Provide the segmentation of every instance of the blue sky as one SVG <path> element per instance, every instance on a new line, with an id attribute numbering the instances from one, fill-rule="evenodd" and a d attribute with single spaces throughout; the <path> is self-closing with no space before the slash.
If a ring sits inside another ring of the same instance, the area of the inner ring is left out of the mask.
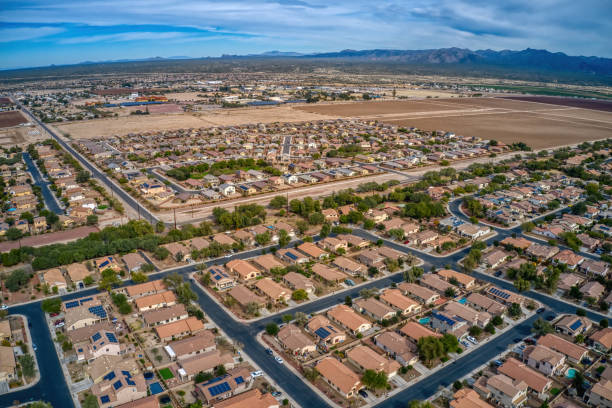
<path id="1" fill-rule="evenodd" d="M 273 50 L 305 52 L 321 52 L 348 49 L 419 49 L 449 47 L 477 49 L 511 49 L 538 48 L 564 52 L 570 55 L 589 55 L 612 57 L 612 5 L 609 0 L 380 0 L 253 0 L 249 1 L 227 0 L 102 0 L 78 1 L 52 0 L 0 0 L 0 68 L 10 68 L 134 58 L 184 56 L 194 57 L 257 53 Z"/>

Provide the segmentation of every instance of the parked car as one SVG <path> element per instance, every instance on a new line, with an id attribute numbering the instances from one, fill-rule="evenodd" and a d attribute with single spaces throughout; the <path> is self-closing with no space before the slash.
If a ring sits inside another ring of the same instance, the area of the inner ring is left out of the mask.
<path id="1" fill-rule="evenodd" d="M 345 279 L 344 283 L 349 286 L 355 286 L 355 282 L 353 280 L 349 279 Z"/>
<path id="2" fill-rule="evenodd" d="M 264 375 L 263 371 L 259 370 L 257 371 L 251 372 L 251 377 L 254 378 L 260 377 Z"/>
<path id="3" fill-rule="evenodd" d="M 0 310 L 4 310 L 8 309 L 8 306 L 3 304 L 0 306 Z"/>
<path id="4" fill-rule="evenodd" d="M 503 363 L 503 362 L 499 360 L 495 360 L 494 362 L 495 366 L 499 367 L 504 364 Z"/>
<path id="5" fill-rule="evenodd" d="M 284 363 L 283 359 L 281 357 L 277 356 L 275 356 L 275 359 L 277 363 L 282 364 Z"/>
<path id="6" fill-rule="evenodd" d="M 282 393 L 278 391 L 275 391 L 270 394 L 274 397 L 279 397 L 283 394 Z"/>
<path id="7" fill-rule="evenodd" d="M 358 393 L 361 397 L 366 398 L 368 397 L 368 393 L 364 390 L 362 389 L 358 391 Z"/>
<path id="8" fill-rule="evenodd" d="M 269 348 L 268 348 L 265 350 L 269 355 L 273 355 L 273 350 Z"/>
<path id="9" fill-rule="evenodd" d="M 465 347 L 467 348 L 471 347 L 470 343 L 469 343 L 466 341 L 462 340 L 460 343 Z"/>
<path id="10" fill-rule="evenodd" d="M 538 309 L 537 309 L 536 313 L 540 314 L 544 312 L 546 310 L 544 309 L 546 308 L 542 307 Z"/>
<path id="11" fill-rule="evenodd" d="M 470 342 L 474 344 L 478 344 L 478 342 L 475 338 L 471 336 L 467 336 L 466 339 Z"/>

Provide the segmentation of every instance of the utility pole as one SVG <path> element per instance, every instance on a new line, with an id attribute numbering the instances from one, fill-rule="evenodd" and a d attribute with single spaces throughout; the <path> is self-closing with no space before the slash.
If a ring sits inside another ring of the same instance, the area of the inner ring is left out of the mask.
<path id="1" fill-rule="evenodd" d="M 173 211 L 174 213 L 174 229 L 178 228 L 177 227 L 176 218 L 176 210 L 174 207 Z"/>

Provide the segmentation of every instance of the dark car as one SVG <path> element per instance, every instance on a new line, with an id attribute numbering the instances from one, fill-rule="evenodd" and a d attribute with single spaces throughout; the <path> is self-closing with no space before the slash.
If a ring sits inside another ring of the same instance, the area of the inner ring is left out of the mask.
<path id="1" fill-rule="evenodd" d="M 502 275 L 502 271 L 500 269 L 498 272 L 497 270 L 494 274 L 495 277 L 500 277 Z"/>
<path id="2" fill-rule="evenodd" d="M 273 350 L 269 348 L 267 348 L 266 351 L 266 353 L 270 354 L 268 355 L 273 355 Z"/>
<path id="3" fill-rule="evenodd" d="M 513 341 L 514 343 L 518 343 L 522 341 L 522 339 L 520 338 L 514 338 Z"/>
<path id="4" fill-rule="evenodd" d="M 534 345 L 536 342 L 536 340 L 532 338 L 529 337 L 524 340 L 526 344 Z"/>
<path id="5" fill-rule="evenodd" d="M 536 313 L 537 313 L 539 314 L 544 312 L 546 310 L 544 309 L 546 308 L 542 307 L 538 309 L 537 309 Z"/>
<path id="6" fill-rule="evenodd" d="M 358 392 L 361 397 L 366 398 L 368 397 L 368 393 L 365 390 L 361 389 L 363 390 L 359 390 Z"/>

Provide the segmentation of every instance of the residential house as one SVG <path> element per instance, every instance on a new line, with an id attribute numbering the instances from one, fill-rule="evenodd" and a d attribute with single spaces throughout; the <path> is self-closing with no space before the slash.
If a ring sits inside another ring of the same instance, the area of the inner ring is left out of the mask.
<path id="1" fill-rule="evenodd" d="M 356 394 L 363 386 L 360 381 L 359 376 L 339 361 L 331 357 L 325 357 L 317 363 L 316 368 L 321 375 L 322 379 L 343 396 L 347 399 L 356 396 Z"/>
<path id="2" fill-rule="evenodd" d="M 612 328 L 602 328 L 591 335 L 589 338 L 590 343 L 592 343 L 594 348 L 604 353 L 608 353 L 612 348 Z"/>
<path id="3" fill-rule="evenodd" d="M 346 352 L 347 359 L 363 371 L 368 370 L 372 370 L 378 372 L 384 372 L 390 380 L 392 378 L 397 374 L 397 370 L 401 367 L 397 361 L 384 357 L 365 345 L 359 345 Z"/>
<path id="4" fill-rule="evenodd" d="M 262 294 L 274 302 L 285 302 L 289 300 L 290 294 L 288 290 L 270 278 L 267 277 L 256 281 L 254 287 Z"/>
<path id="5" fill-rule="evenodd" d="M 550 333 L 538 338 L 537 344 L 545 346 L 555 351 L 563 354 L 566 356 L 567 360 L 575 364 L 579 364 L 588 354 L 588 350 L 586 348 L 574 343 L 568 341 L 560 337 Z"/>
<path id="6" fill-rule="evenodd" d="M 305 334 L 303 333 L 301 329 L 293 324 L 288 324 L 280 329 L 277 335 L 279 343 L 290 353 L 297 356 L 305 356 L 316 351 L 316 346 L 313 340 Z"/>
<path id="7" fill-rule="evenodd" d="M 217 403 L 212 404 L 210 408 L 240 408 L 244 407 L 255 408 L 279 408 L 281 403 L 269 393 L 262 394 L 258 389 L 254 389 L 239 394 Z"/>
<path id="8" fill-rule="evenodd" d="M 177 300 L 174 292 L 170 291 L 163 291 L 165 292 L 159 292 L 151 295 L 145 296 L 134 299 L 134 303 L 137 309 L 141 313 L 149 310 L 158 309 L 164 307 L 173 306 Z"/>
<path id="9" fill-rule="evenodd" d="M 523 353 L 523 362 L 524 362 L 531 367 L 543 373 L 547 376 L 556 375 L 563 375 L 563 368 L 565 364 L 565 356 L 545 346 L 539 345 L 531 345 L 526 347 Z"/>
<path id="10" fill-rule="evenodd" d="M 418 356 L 416 353 L 416 346 L 404 337 L 397 333 L 392 331 L 387 331 L 375 337 L 374 341 L 375 345 L 382 349 L 403 366 L 414 365 L 418 360 Z"/>
<path id="11" fill-rule="evenodd" d="M 308 322 L 305 327 L 307 331 L 316 337 L 321 342 L 325 344 L 332 345 L 338 344 L 344 342 L 346 339 L 346 334 L 341 330 L 335 326 L 323 315 L 314 315 Z"/>
<path id="12" fill-rule="evenodd" d="M 136 252 L 132 252 L 134 253 L 129 253 L 123 256 L 122 260 L 126 266 L 127 269 L 130 273 L 139 271 L 143 265 L 148 262 L 143 258 L 141 254 Z"/>
<path id="13" fill-rule="evenodd" d="M 215 335 L 211 330 L 202 330 L 194 335 L 182 339 L 169 342 L 169 343 L 163 347 L 171 360 L 183 360 L 199 354 L 206 353 L 216 350 Z"/>
<path id="14" fill-rule="evenodd" d="M 278 260 L 273 254 L 265 254 L 259 256 L 252 259 L 251 260 L 254 264 L 266 272 L 269 273 L 275 268 L 283 269 L 286 266 Z"/>
<path id="15" fill-rule="evenodd" d="M 548 399 L 548 392 L 552 385 L 552 380 L 546 376 L 528 366 L 524 363 L 511 357 L 510 357 L 498 368 L 498 372 L 505 375 L 515 381 L 524 381 L 527 385 L 529 390 L 539 397 L 539 399 L 544 400 Z"/>
<path id="16" fill-rule="evenodd" d="M 139 399 L 147 396 L 147 388 L 143 374 L 137 374 L 133 376 L 129 371 L 124 371 L 114 370 L 105 375 L 102 381 L 93 385 L 90 389 L 90 392 L 97 397 L 99 408 L 105 408 L 115 406 Z"/>
<path id="17" fill-rule="evenodd" d="M 349 258 L 344 256 L 340 256 L 335 258 L 332 262 L 332 264 L 342 271 L 349 274 L 353 276 L 358 276 L 362 275 L 366 272 L 364 265 L 360 264 L 361 263 L 356 262 Z"/>
<path id="18" fill-rule="evenodd" d="M 501 406 L 505 408 L 516 408 L 521 407 L 526 404 L 528 385 L 522 380 L 514 380 L 502 374 L 497 374 L 489 378 L 486 382 L 486 387 L 491 393 L 491 397 Z"/>
<path id="19" fill-rule="evenodd" d="M 400 289 L 386 289 L 380 296 L 380 301 L 390 306 L 400 313 L 404 315 L 409 315 L 413 313 L 419 312 L 421 310 L 421 306 L 419 303 L 412 299 L 403 295 Z"/>
<path id="20" fill-rule="evenodd" d="M 63 274 L 59 268 L 54 268 L 46 271 L 42 273 L 42 281 L 46 284 L 51 288 L 57 287 L 57 289 L 63 292 L 67 289 L 67 283 L 63 275 Z"/>
<path id="21" fill-rule="evenodd" d="M 228 294 L 240 304 L 241 306 L 246 308 L 250 304 L 254 304 L 260 307 L 265 306 L 266 302 L 265 298 L 257 295 L 244 286 L 242 285 L 238 285 L 229 290 Z"/>
<path id="22" fill-rule="evenodd" d="M 279 258 L 292 264 L 300 264 L 308 262 L 309 260 L 308 256 L 291 248 L 285 248 L 277 250 L 276 254 Z"/>
<path id="23" fill-rule="evenodd" d="M 170 323 L 159 325 L 154 327 L 154 330 L 161 341 L 167 341 L 182 337 L 199 332 L 204 329 L 204 324 L 200 320 L 193 316 L 191 316 L 186 319 L 178 320 Z"/>
<path id="24" fill-rule="evenodd" d="M 350 331 L 353 335 L 357 335 L 359 333 L 364 333 L 372 328 L 372 324 L 366 319 L 344 304 L 340 304 L 327 311 L 327 316 L 333 321 L 339 324 Z"/>
<path id="25" fill-rule="evenodd" d="M 447 281 L 455 284 L 464 289 L 470 289 L 474 287 L 476 282 L 475 278 L 469 275 L 452 270 L 444 269 L 437 272 L 440 277 Z"/>
<path id="26" fill-rule="evenodd" d="M 231 369 L 234 368 L 234 360 L 231 353 L 228 352 L 224 353 L 220 350 L 216 349 L 211 351 L 198 354 L 182 360 L 177 361 L 180 367 L 178 370 L 179 377 L 184 380 L 192 380 L 194 376 L 201 372 L 208 373 L 212 373 L 215 368 L 222 365 L 227 369 Z"/>
<path id="27" fill-rule="evenodd" d="M 311 258 L 321 260 L 326 258 L 330 255 L 328 253 L 320 248 L 316 245 L 310 242 L 305 242 L 300 245 L 296 248 L 300 251 Z"/>
<path id="28" fill-rule="evenodd" d="M 435 302 L 441 298 L 439 294 L 429 289 L 417 284 L 404 282 L 398 285 L 398 287 L 404 294 L 409 296 L 427 305 Z"/>
<path id="29" fill-rule="evenodd" d="M 220 291 L 224 291 L 233 288 L 236 284 L 236 279 L 228 274 L 223 266 L 217 265 L 213 265 L 207 271 L 210 275 L 211 283 Z"/>
<path id="30" fill-rule="evenodd" d="M 361 298 L 353 302 L 353 308 L 359 312 L 368 316 L 378 321 L 387 320 L 393 318 L 397 313 L 392 307 L 388 306 L 380 301 L 373 298 Z"/>
<path id="31" fill-rule="evenodd" d="M 223 403 L 229 401 L 233 403 L 238 401 L 233 398 L 235 396 L 242 396 L 245 391 L 251 388 L 253 380 L 248 369 L 243 367 L 230 370 L 225 374 L 195 385 L 198 398 L 210 405 L 218 406 L 214 402 Z M 266 404 L 266 402 L 258 396 L 252 403 L 247 399 L 241 401 L 250 404 L 245 406 L 252 408 L 257 408 L 260 402 Z M 278 403 L 268 392 L 267 395 L 271 398 L 267 398 L 266 401 L 274 400 L 278 407 Z M 270 405 L 263 405 L 267 408 Z"/>
<path id="32" fill-rule="evenodd" d="M 184 319 L 188 318 L 188 314 L 185 308 L 185 306 L 179 303 L 171 306 L 159 309 L 154 309 L 141 313 L 146 326 L 151 327 L 161 324 L 165 324 Z"/>
<path id="33" fill-rule="evenodd" d="M 584 400 L 589 406 L 611 408 L 612 406 L 612 381 L 606 379 L 602 379 L 585 392 Z"/>
<path id="34" fill-rule="evenodd" d="M 260 271 L 248 261 L 240 259 L 235 259 L 230 261 L 225 265 L 229 272 L 239 276 L 239 280 L 246 281 L 254 279 L 261 275 L 261 271 Z"/>
<path id="35" fill-rule="evenodd" d="M 575 337 L 579 334 L 583 334 L 587 332 L 592 327 L 592 323 L 588 318 L 574 315 L 566 315 L 563 317 L 554 324 L 554 326 L 557 331 L 569 336 Z"/>
<path id="36" fill-rule="evenodd" d="M 283 281 L 287 286 L 293 290 L 303 290 L 309 295 L 314 293 L 315 289 L 315 285 L 310 279 L 299 273 L 293 271 L 288 273 L 283 276 Z"/>

